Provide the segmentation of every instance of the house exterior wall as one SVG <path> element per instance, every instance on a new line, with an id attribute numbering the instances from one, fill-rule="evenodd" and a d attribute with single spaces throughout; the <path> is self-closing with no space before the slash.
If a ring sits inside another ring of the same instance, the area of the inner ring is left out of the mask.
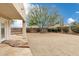
<path id="1" fill-rule="evenodd" d="M 6 19 L 2 17 L 0 17 L 0 42 L 9 38 L 10 36 L 10 20 Z M 4 34 L 5 32 L 5 37 L 3 38 L 1 38 L 1 23 L 5 24 L 4 25 L 4 32 L 5 30 Z"/>
<path id="2" fill-rule="evenodd" d="M 19 12 L 23 19 L 24 21 L 26 18 L 26 16 L 24 6 L 22 3 L 13 3 L 14 6 L 18 12 Z"/>
<path id="3" fill-rule="evenodd" d="M 11 35 L 11 21 L 12 21 L 12 19 L 20 19 L 23 20 L 23 29 L 22 29 L 22 33 L 24 38 L 26 36 L 26 24 L 25 23 L 26 21 L 25 21 L 26 19 L 24 8 L 22 3 L 0 4 L 0 8 L 1 10 L 5 10 L 5 12 L 4 11 L 0 11 L 0 42 L 7 39 L 9 39 L 10 35 Z M 4 24 L 4 28 L 5 28 L 5 37 L 3 39 L 1 38 L 1 23 L 3 23 Z M 6 6 L 6 10 L 5 10 L 5 6 Z M 2 7 L 3 5 L 4 7 Z M 10 13 L 8 14 L 8 13 Z M 12 16 L 10 17 L 10 16 Z M 7 6 L 6 5 L 7 5 Z"/>

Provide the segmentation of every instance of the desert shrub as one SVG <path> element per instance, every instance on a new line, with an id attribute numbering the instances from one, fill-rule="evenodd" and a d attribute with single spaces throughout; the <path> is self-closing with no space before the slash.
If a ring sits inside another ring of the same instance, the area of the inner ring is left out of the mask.
<path id="1" fill-rule="evenodd" d="M 52 32 L 52 29 L 48 29 L 48 32 Z"/>
<path id="2" fill-rule="evenodd" d="M 28 28 L 26 28 L 26 32 L 30 32 L 30 29 Z"/>
<path id="3" fill-rule="evenodd" d="M 69 33 L 69 27 L 65 26 L 63 28 L 62 26 L 63 32 L 67 33 L 68 31 Z"/>
<path id="4" fill-rule="evenodd" d="M 58 28 L 54 28 L 54 32 L 58 32 Z"/>
<path id="5" fill-rule="evenodd" d="M 57 27 L 57 31 L 60 32 L 61 32 L 61 28 L 59 27 Z"/>
<path id="6" fill-rule="evenodd" d="M 54 28 L 48 29 L 48 32 L 60 32 L 62 30 L 58 27 L 56 28 Z"/>
<path id="7" fill-rule="evenodd" d="M 48 28 L 48 32 L 57 32 L 57 29 L 53 28 L 49 29 Z"/>
<path id="8" fill-rule="evenodd" d="M 40 28 L 37 28 L 36 31 L 39 32 L 40 32 Z"/>
<path id="9" fill-rule="evenodd" d="M 71 30 L 77 33 L 79 33 L 79 24 L 71 26 Z"/>

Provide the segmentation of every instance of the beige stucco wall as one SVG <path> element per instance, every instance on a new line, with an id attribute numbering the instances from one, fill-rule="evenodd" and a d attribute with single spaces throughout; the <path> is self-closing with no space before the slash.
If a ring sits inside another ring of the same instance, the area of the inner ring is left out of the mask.
<path id="1" fill-rule="evenodd" d="M 26 17 L 24 6 L 23 3 L 13 3 L 14 6 L 23 18 L 25 21 Z"/>

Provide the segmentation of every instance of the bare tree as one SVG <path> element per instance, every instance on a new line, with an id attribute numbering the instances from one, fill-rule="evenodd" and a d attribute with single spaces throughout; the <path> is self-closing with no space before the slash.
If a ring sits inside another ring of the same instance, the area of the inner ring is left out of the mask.
<path id="1" fill-rule="evenodd" d="M 58 12 L 56 8 L 52 8 L 48 9 L 49 8 L 41 6 L 37 6 L 33 8 L 32 8 L 29 13 L 28 16 L 29 14 L 30 23 L 28 24 L 32 25 L 36 25 L 39 26 L 40 30 L 41 28 L 41 32 L 44 32 L 44 29 L 48 28 L 49 26 L 53 26 L 59 23 L 60 18 L 60 14 L 59 16 Z"/>

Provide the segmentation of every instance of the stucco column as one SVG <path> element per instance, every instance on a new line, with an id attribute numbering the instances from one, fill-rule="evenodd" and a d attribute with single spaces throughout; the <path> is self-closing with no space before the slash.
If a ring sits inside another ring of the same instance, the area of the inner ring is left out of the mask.
<path id="1" fill-rule="evenodd" d="M 22 31 L 23 37 L 23 39 L 26 39 L 26 21 L 24 20 L 22 21 L 23 25 Z"/>
<path id="2" fill-rule="evenodd" d="M 5 39 L 7 40 L 9 38 L 8 35 L 8 20 L 6 20 L 5 25 Z"/>
<path id="3" fill-rule="evenodd" d="M 5 24 L 5 37 L 7 40 L 10 39 L 11 31 L 11 20 L 7 20 Z"/>
<path id="4" fill-rule="evenodd" d="M 1 41 L 1 21 L 0 23 L 0 43 Z"/>

